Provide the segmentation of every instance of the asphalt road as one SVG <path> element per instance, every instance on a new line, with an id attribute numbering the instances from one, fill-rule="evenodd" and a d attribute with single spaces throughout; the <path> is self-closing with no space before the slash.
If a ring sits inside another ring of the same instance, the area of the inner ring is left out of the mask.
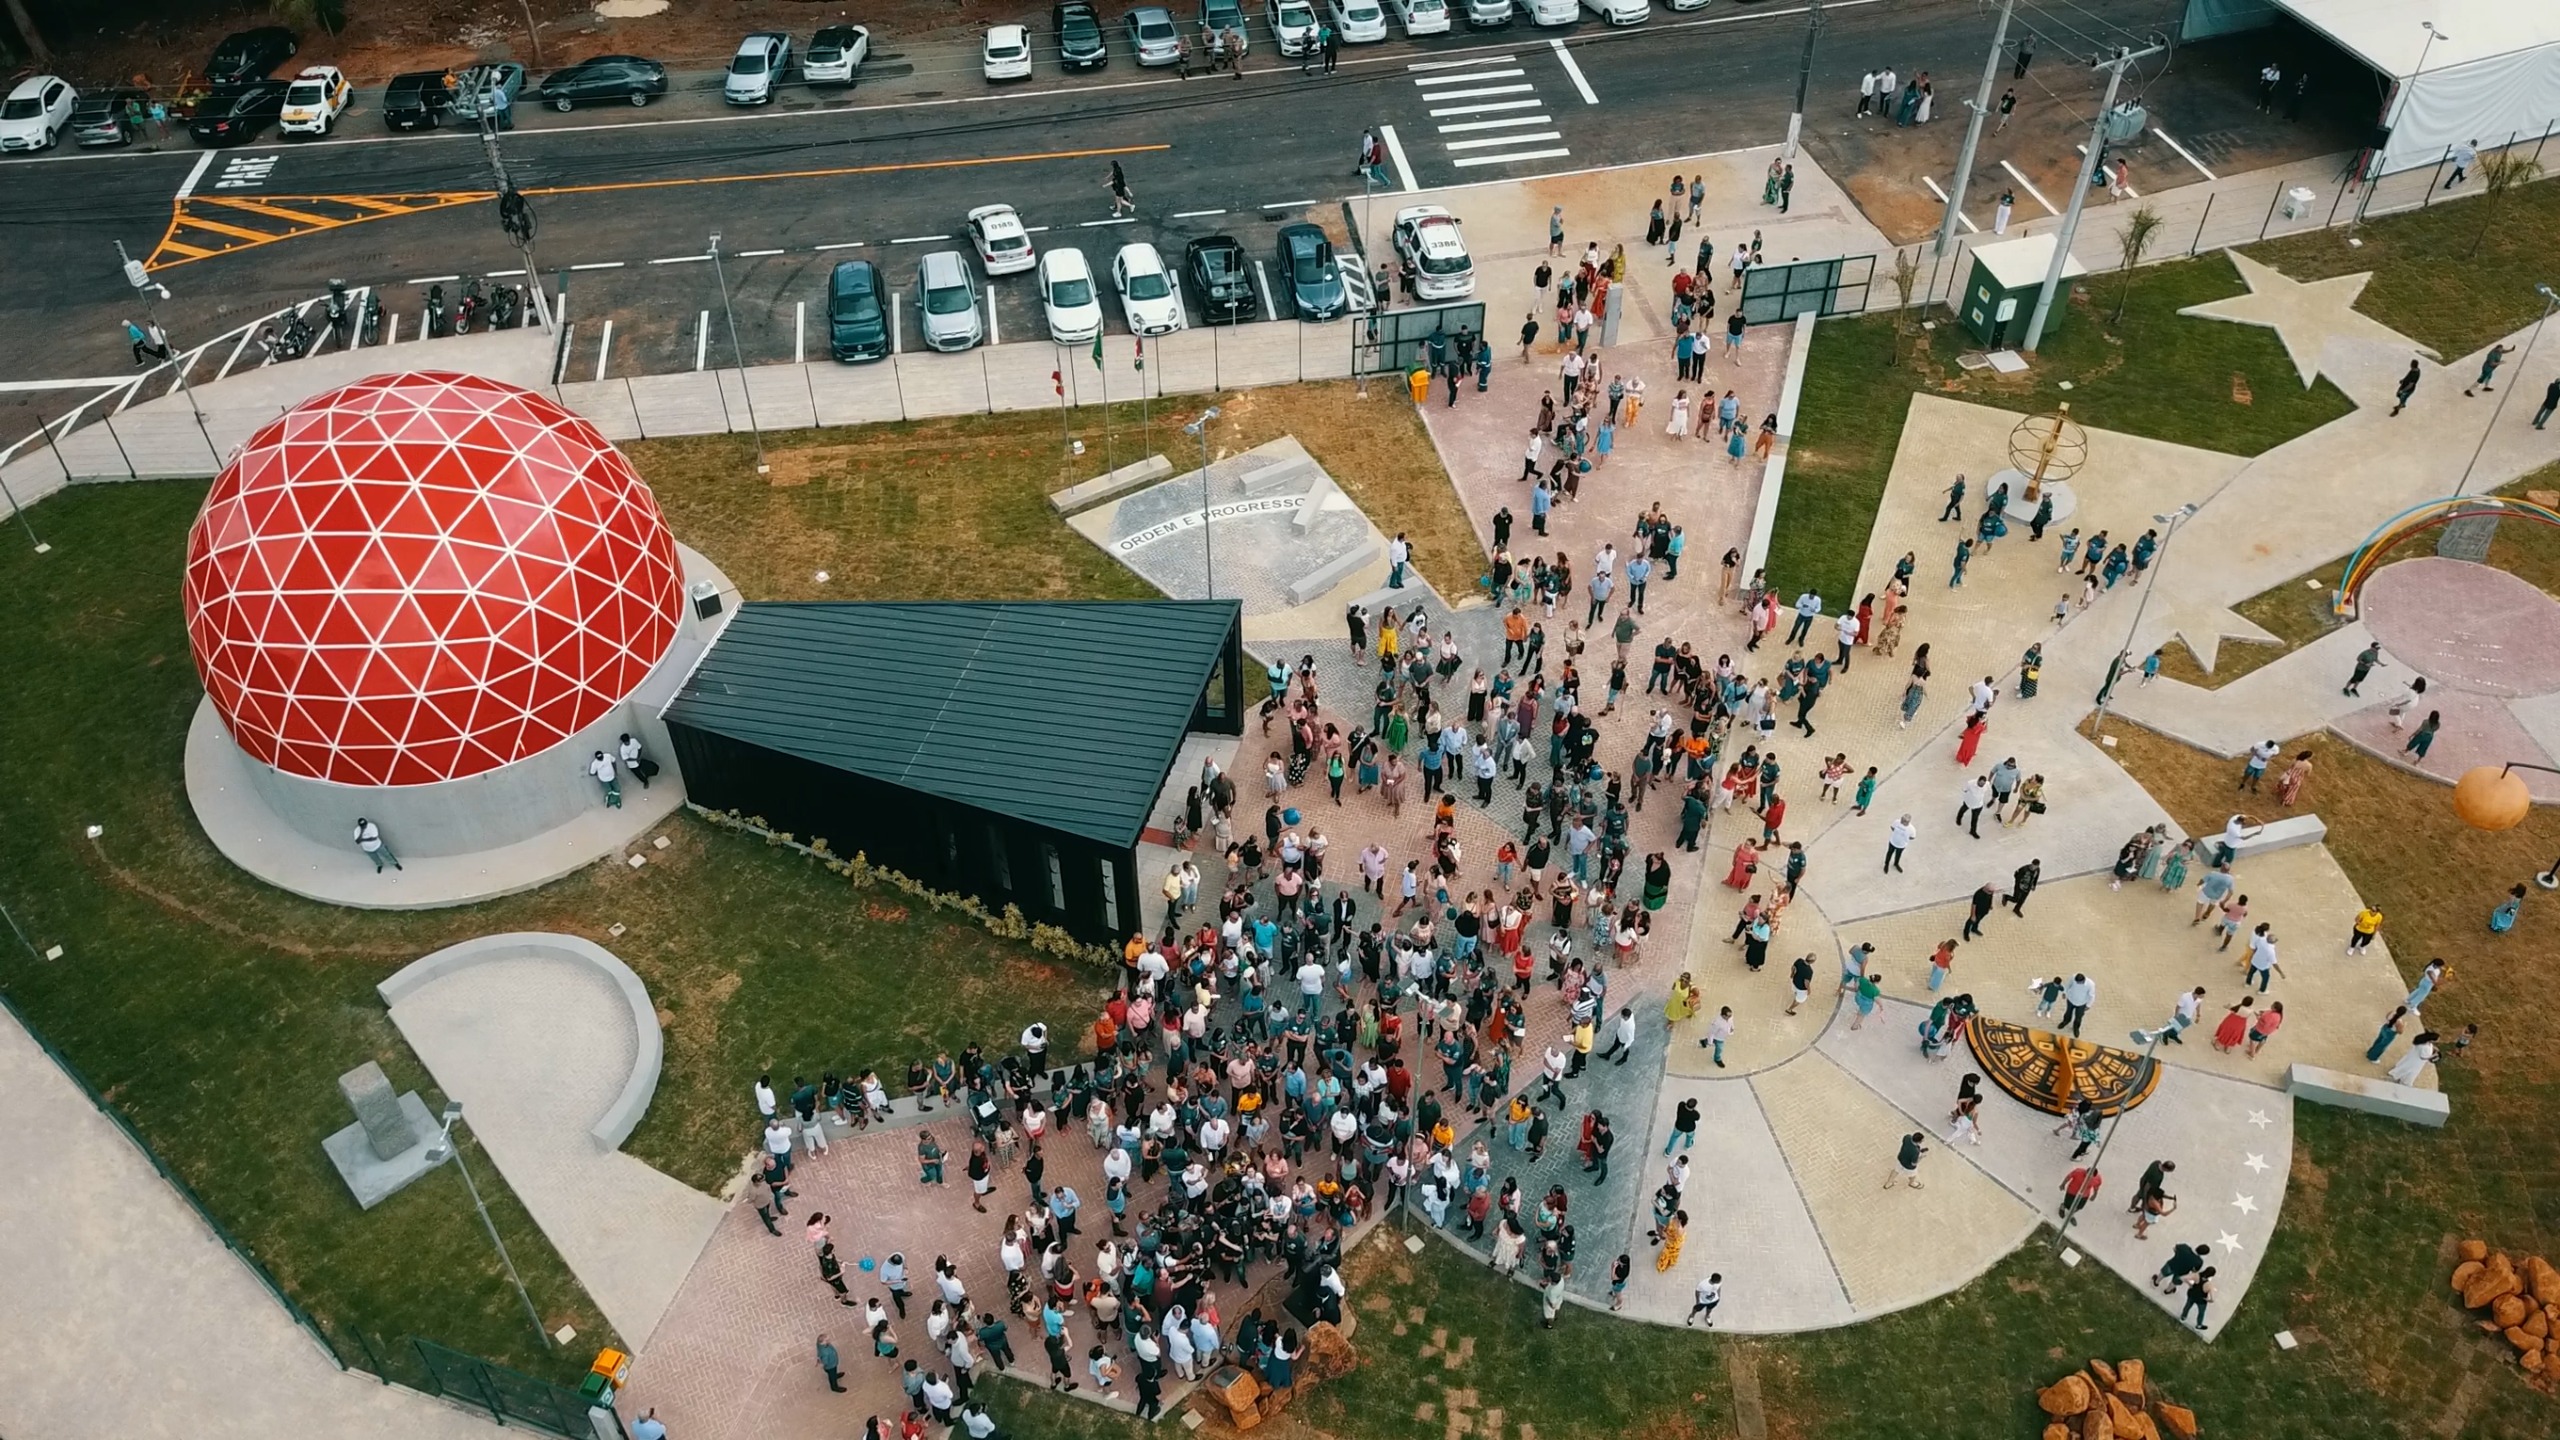
<path id="1" fill-rule="evenodd" d="M 1400 180 L 1422 187 L 1612 165 L 1770 142 L 1783 135 L 1796 86 L 1805 10 L 1718 1 L 1686 15 L 1660 10 L 1638 28 L 1506 29 L 1352 48 L 1335 75 L 1302 76 L 1290 62 L 1236 79 L 1140 70 L 1120 54 L 1106 71 L 995 93 L 947 54 L 878 54 L 852 93 L 793 93 L 766 111 L 727 111 L 695 76 L 660 105 L 530 114 L 502 142 L 515 182 L 535 195 L 544 272 L 568 271 L 573 320 L 617 319 L 616 354 L 577 356 L 572 373 L 624 373 L 730 362 L 724 322 L 698 341 L 704 313 L 719 304 L 710 266 L 694 261 L 715 231 L 735 261 L 728 274 L 747 360 L 790 359 L 799 306 L 821 297 L 825 270 L 840 258 L 868 256 L 904 285 L 925 249 L 958 247 L 962 213 L 996 199 L 1015 205 L 1047 246 L 1075 237 L 1100 272 L 1112 246 L 1147 239 L 1174 256 L 1186 238 L 1223 229 L 1266 256 L 1279 224 L 1310 217 L 1340 230 L 1339 197 L 1358 193 L 1351 155 L 1363 125 L 1394 127 Z M 136 310 L 116 266 L 115 241 L 148 256 L 165 241 L 239 248 L 179 264 L 163 249 L 164 318 L 181 343 L 317 292 L 331 275 L 383 285 L 391 309 L 412 314 L 423 297 L 408 281 L 520 266 L 485 199 L 344 224 L 353 213 L 487 192 L 492 182 L 481 143 L 469 133 L 384 136 L 361 104 L 335 138 L 206 153 L 179 139 L 152 153 L 75 154 L 0 164 L 0 240 L 21 283 L 0 287 L 0 327 L 48 341 L 0 349 L 0 381 L 126 372 L 119 321 Z M 1977 73 L 1992 17 L 1977 5 L 1946 0 L 1867 0 L 1831 7 L 1813 78 L 1815 108 L 1836 104 L 1872 64 L 1937 75 L 1944 109 Z M 998 334 L 1036 333 L 1028 283 L 999 283 Z M 1113 158 L 1126 168 L 1139 206 L 1135 222 L 1109 227 L 1104 175 Z M 2161 20 L 2173 0 L 2093 0 L 2079 8 L 2127 25 Z M 304 197 L 368 197 L 365 207 Z"/>

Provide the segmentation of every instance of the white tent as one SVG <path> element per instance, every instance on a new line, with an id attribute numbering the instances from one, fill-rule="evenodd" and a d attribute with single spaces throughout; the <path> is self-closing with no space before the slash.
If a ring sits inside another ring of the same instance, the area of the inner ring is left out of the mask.
<path id="1" fill-rule="evenodd" d="M 2391 133 L 2375 168 L 2380 172 L 2435 165 L 2451 147 L 2472 142 L 2485 149 L 2560 131 L 2560 0 L 2191 0 L 2184 33 L 2187 39 L 2248 28 L 2286 12 L 2389 81 L 2389 98 L 2377 118 Z"/>

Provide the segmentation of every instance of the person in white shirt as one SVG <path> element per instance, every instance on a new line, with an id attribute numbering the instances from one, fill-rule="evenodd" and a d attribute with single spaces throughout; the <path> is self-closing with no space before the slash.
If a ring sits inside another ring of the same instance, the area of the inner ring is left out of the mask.
<path id="1" fill-rule="evenodd" d="M 374 862 L 377 875 L 387 866 L 393 869 L 404 869 L 397 857 L 381 836 L 378 825 L 368 818 L 358 817 L 353 830 L 353 837 L 361 852 Z"/>
<path id="2" fill-rule="evenodd" d="M 777 1106 L 777 1098 L 770 1084 L 769 1075 L 760 1075 L 753 1086 L 755 1103 L 761 1116 L 769 1121 L 775 1117 Z"/>
<path id="3" fill-rule="evenodd" d="M 620 808 L 622 803 L 617 766 L 602 750 L 594 751 L 591 759 L 586 768 L 588 773 L 600 783 L 608 808 Z"/>
<path id="4" fill-rule="evenodd" d="M 1706 1318 L 1707 1324 L 1712 1328 L 1712 1313 L 1720 1302 L 1722 1279 L 1719 1271 L 1700 1281 L 1696 1288 L 1694 1302 L 1684 1324 L 1692 1324 L 1702 1316 Z"/>
<path id="5" fill-rule="evenodd" d="M 1888 846 L 1882 869 L 1886 872 L 1901 872 L 1904 854 L 1917 836 L 1909 814 L 1904 814 L 1888 827 Z"/>
<path id="6" fill-rule="evenodd" d="M 649 785 L 650 777 L 657 769 L 656 764 L 646 761 L 641 743 L 634 737 L 626 733 L 620 736 L 617 748 L 618 757 L 624 770 L 631 774 L 645 790 Z"/>

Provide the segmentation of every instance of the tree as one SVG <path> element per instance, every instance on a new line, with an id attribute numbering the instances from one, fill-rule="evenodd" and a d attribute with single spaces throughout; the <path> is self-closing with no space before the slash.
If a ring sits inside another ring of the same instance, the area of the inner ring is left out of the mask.
<path id="1" fill-rule="evenodd" d="M 2539 162 L 2529 156 L 2506 150 L 2481 157 L 2476 169 L 2482 185 L 2483 207 L 2480 226 L 2468 253 L 2475 256 L 2509 191 L 2521 184 L 2529 182 L 2542 172 Z"/>
<path id="2" fill-rule="evenodd" d="M 1918 250 L 1916 246 L 1908 251 L 1896 249 L 1891 281 L 1898 295 L 1898 303 L 1893 317 L 1890 364 L 1899 365 L 1900 342 L 1907 329 L 1905 317 L 1913 289 L 1918 283 L 1919 271 Z"/>
<path id="3" fill-rule="evenodd" d="M 2121 323 L 2134 277 L 2134 272 L 2164 223 L 2162 218 L 2150 204 L 2144 203 L 2128 215 L 2118 232 L 2122 250 L 2125 278 L 2111 324 Z"/>
<path id="4" fill-rule="evenodd" d="M 38 67 L 49 67 L 52 58 L 44 38 L 22 0 L 0 0 L 0 4 L 5 4 L 7 14 L 24 47 L 28 58 Z"/>
<path id="5" fill-rule="evenodd" d="M 347 22 L 345 0 L 269 0 L 269 8 L 278 19 L 295 26 L 316 29 L 333 36 L 343 32 Z"/>

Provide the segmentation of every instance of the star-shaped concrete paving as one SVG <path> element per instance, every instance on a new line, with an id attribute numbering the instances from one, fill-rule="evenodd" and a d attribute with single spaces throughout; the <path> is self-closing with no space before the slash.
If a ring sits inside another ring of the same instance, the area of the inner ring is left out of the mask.
<path id="1" fill-rule="evenodd" d="M 2230 1203 L 2245 1215 L 2253 1214 L 2257 1208 L 2257 1203 L 2253 1196 L 2235 1193 L 2234 1197 Z"/>
<path id="2" fill-rule="evenodd" d="M 2255 1173 L 2262 1174 L 2270 1167 L 2268 1162 L 2260 1154 L 2250 1153 L 2246 1157 L 2243 1163 Z"/>
<path id="3" fill-rule="evenodd" d="M 2217 1242 L 2226 1250 L 2235 1252 L 2244 1248 L 2239 1236 L 2226 1232 L 2220 1232 L 2217 1237 Z"/>
<path id="4" fill-rule="evenodd" d="M 2275 329 L 2307 390 L 2318 376 L 2323 352 L 2332 339 L 2369 342 L 2436 357 L 2434 352 L 2352 308 L 2372 275 L 2367 272 L 2301 283 L 2236 251 L 2225 252 L 2250 288 L 2248 293 L 2182 308 L 2181 314 Z"/>
<path id="5" fill-rule="evenodd" d="M 2271 1124 L 2271 1120 L 2264 1111 L 2254 1109 L 2248 1112 L 2247 1121 L 2254 1126 L 2263 1128 Z"/>

